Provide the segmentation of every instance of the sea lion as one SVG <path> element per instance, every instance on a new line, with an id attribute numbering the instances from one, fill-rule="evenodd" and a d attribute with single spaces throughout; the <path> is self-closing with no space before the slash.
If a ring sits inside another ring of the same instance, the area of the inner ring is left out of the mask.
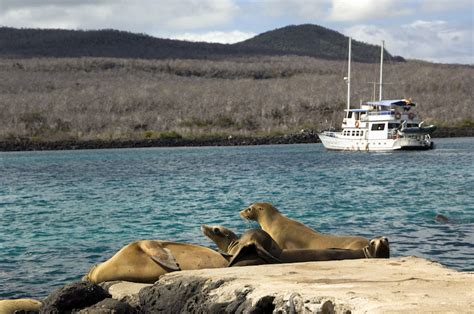
<path id="1" fill-rule="evenodd" d="M 0 300 L 0 314 L 12 314 L 18 311 L 31 312 L 39 312 L 39 310 L 42 304 L 40 301 L 32 299 L 15 299 L 13 300 Z"/>
<path id="2" fill-rule="evenodd" d="M 450 222 L 449 218 L 446 216 L 441 214 L 437 214 L 435 217 L 435 221 L 440 222 L 446 223 Z"/>
<path id="3" fill-rule="evenodd" d="M 211 226 L 203 224 L 201 227 L 201 231 L 216 244 L 222 256 L 230 256 L 228 252 L 230 245 L 240 238 L 236 234 L 228 229 L 222 226 Z"/>
<path id="4" fill-rule="evenodd" d="M 369 244 L 364 248 L 355 250 L 349 249 L 303 249 L 283 250 L 281 255 L 279 257 L 282 262 L 290 263 L 297 262 L 320 261 L 340 260 L 351 259 L 376 258 L 389 258 L 390 256 L 389 243 L 387 237 L 377 237 L 369 241 Z"/>
<path id="5" fill-rule="evenodd" d="M 389 249 L 389 243 L 387 237 L 378 237 L 371 240 L 366 247 L 357 250 L 345 249 L 281 249 L 268 233 L 260 229 L 251 229 L 244 233 L 239 239 L 231 240 L 227 247 L 220 247 L 224 252 L 228 254 L 229 263 L 228 267 L 235 266 L 256 265 L 276 263 L 292 263 L 297 262 L 320 261 L 369 258 L 389 258 L 390 254 Z M 200 230 L 218 245 L 229 242 L 224 235 L 231 233 L 235 235 L 232 231 L 222 226 L 209 226 L 203 225 Z"/>
<path id="6" fill-rule="evenodd" d="M 253 229 L 246 232 L 239 238 L 230 230 L 222 226 L 214 226 L 202 225 L 201 229 L 205 235 L 215 242 L 222 252 L 223 256 L 227 257 L 229 261 L 228 267 L 235 266 L 239 266 L 256 265 L 272 263 L 282 263 L 277 257 L 281 254 L 281 250 L 273 239 L 268 234 L 261 230 L 257 229 Z"/>
<path id="7" fill-rule="evenodd" d="M 221 254 L 209 248 L 197 245 L 155 240 L 140 240 L 127 245 L 120 250 L 108 260 L 103 263 L 93 266 L 89 272 L 83 279 L 98 283 L 106 281 L 122 280 L 135 282 L 152 283 L 156 281 L 162 275 L 169 272 L 180 270 L 185 270 L 226 267 L 228 262 Z"/>
<path id="8" fill-rule="evenodd" d="M 369 244 L 368 240 L 362 237 L 356 236 L 339 236 L 324 234 L 318 232 L 297 221 L 291 219 L 283 215 L 270 203 L 255 203 L 240 212 L 240 216 L 245 219 L 257 221 L 260 225 L 278 244 L 283 249 L 326 249 L 330 248 L 347 249 L 361 249 L 365 247 Z"/>

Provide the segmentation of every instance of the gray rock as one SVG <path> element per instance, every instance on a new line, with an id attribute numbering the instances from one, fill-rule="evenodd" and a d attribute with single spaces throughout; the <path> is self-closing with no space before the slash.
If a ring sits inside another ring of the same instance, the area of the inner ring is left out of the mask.
<path id="1" fill-rule="evenodd" d="M 167 284 L 156 283 L 154 286 L 141 289 L 139 294 L 140 306 L 140 311 L 144 313 L 245 313 L 252 309 L 254 313 L 268 313 L 266 312 L 258 311 L 264 308 L 263 304 L 269 302 L 263 301 L 257 307 L 252 307 L 251 300 L 247 299 L 247 295 L 252 291 L 252 288 L 246 287 L 235 292 L 236 298 L 229 302 L 215 302 L 215 296 L 211 296 L 213 291 L 222 285 L 225 281 L 219 280 L 215 282 L 201 278 L 193 277 L 183 279 L 179 279 L 171 283 Z"/>
<path id="2" fill-rule="evenodd" d="M 95 304 L 106 298 L 111 298 L 110 294 L 101 287 L 91 282 L 86 281 L 82 281 L 66 285 L 63 287 L 56 290 L 47 297 L 43 302 L 43 304 L 40 309 L 40 313 L 70 313 L 75 310 L 79 310 Z"/>

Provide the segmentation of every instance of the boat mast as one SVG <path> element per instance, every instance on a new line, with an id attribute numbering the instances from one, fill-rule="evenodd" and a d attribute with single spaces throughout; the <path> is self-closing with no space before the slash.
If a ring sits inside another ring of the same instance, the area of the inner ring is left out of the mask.
<path id="1" fill-rule="evenodd" d="M 350 90 L 351 72 L 351 37 L 349 37 L 349 41 L 348 58 L 348 68 L 347 87 L 347 112 L 346 116 L 347 118 L 349 114 L 350 104 Z"/>
<path id="2" fill-rule="evenodd" d="M 384 42 L 382 39 L 381 48 L 380 66 L 380 72 L 379 89 L 379 101 L 383 100 L 382 99 L 382 95 L 383 77 L 383 66 L 384 48 Z"/>

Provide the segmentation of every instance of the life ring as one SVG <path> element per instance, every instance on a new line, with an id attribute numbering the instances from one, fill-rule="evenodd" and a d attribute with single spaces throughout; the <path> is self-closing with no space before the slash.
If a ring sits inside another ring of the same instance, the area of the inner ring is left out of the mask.
<path id="1" fill-rule="evenodd" d="M 408 117 L 411 121 L 415 116 L 415 114 L 413 113 L 409 113 Z"/>
<path id="2" fill-rule="evenodd" d="M 395 111 L 395 117 L 396 119 L 400 119 L 401 117 L 401 113 L 397 111 L 396 113 Z"/>
<path id="3" fill-rule="evenodd" d="M 359 124 L 360 126 L 359 121 L 358 119 L 355 123 L 355 127 L 358 128 L 359 128 Z"/>

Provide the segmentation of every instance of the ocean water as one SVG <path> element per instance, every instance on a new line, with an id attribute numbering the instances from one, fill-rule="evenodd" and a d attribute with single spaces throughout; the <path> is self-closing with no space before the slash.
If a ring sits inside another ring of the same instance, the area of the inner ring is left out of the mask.
<path id="1" fill-rule="evenodd" d="M 167 148 L 0 153 L 0 298 L 45 297 L 54 289 L 66 283 L 80 279 L 92 265 L 104 261 L 129 242 L 139 239 L 165 239 L 213 246 L 199 230 L 201 224 L 222 224 L 240 233 L 258 225 L 241 220 L 238 212 L 253 202 L 262 201 L 272 202 L 286 215 L 324 233 L 361 235 L 370 238 L 383 234 L 390 239 L 392 256 L 415 255 L 431 259 L 461 271 L 474 271 L 474 138 L 436 139 L 437 148 L 431 151 L 379 153 L 353 152 L 328 152 L 319 144 L 240 147 Z M 435 222 L 434 217 L 439 213 L 447 216 L 452 220 L 448 223 Z"/>

